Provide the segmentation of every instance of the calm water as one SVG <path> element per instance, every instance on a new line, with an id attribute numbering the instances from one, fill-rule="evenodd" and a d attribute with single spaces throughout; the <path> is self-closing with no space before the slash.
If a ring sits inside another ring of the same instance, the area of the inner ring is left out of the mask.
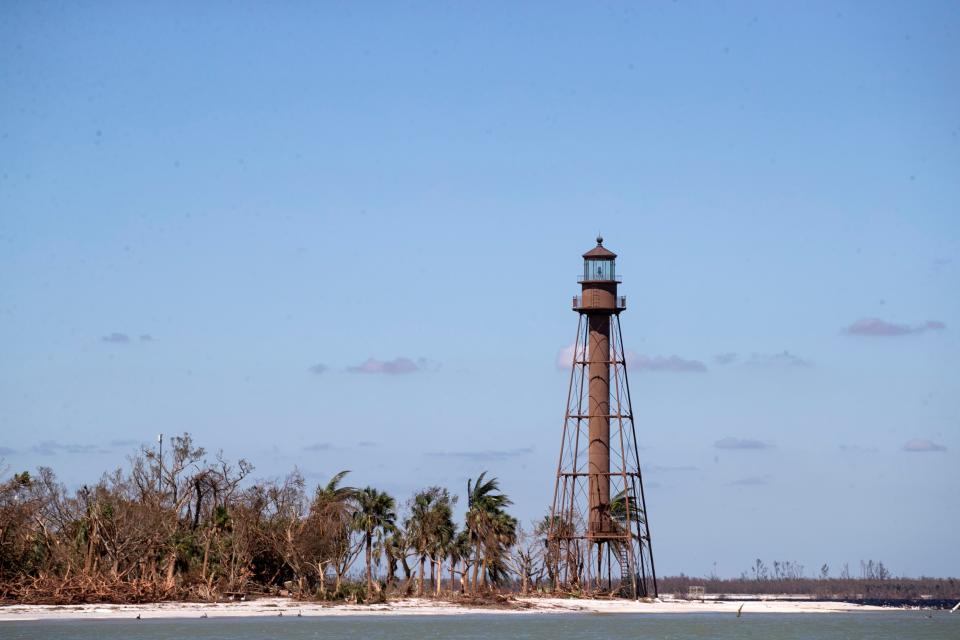
<path id="1" fill-rule="evenodd" d="M 744 615 L 740 620 L 731 614 L 589 615 L 504 615 L 263 619 L 45 622 L 0 623 L 0 638 L 6 639 L 179 640 L 190 638 L 217 640 L 293 640 L 346 638 L 396 640 L 427 638 L 452 638 L 478 640 L 507 638 L 552 640 L 559 639 L 653 638 L 666 640 L 707 639 L 805 640 L 834 639 L 907 640 L 960 639 L 960 613 L 911 611 L 838 614 L 766 614 Z"/>

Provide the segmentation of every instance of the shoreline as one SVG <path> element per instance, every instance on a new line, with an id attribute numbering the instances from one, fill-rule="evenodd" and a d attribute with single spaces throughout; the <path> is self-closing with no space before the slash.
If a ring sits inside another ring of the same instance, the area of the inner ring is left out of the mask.
<path id="1" fill-rule="evenodd" d="M 885 607 L 833 601 L 811 601 L 759 599 L 746 601 L 720 600 L 693 601 L 669 599 L 648 602 L 628 600 L 602 600 L 578 598 L 529 597 L 518 597 L 506 606 L 481 606 L 421 598 L 408 598 L 372 605 L 339 603 L 301 602 L 291 598 L 271 597 L 247 601 L 214 603 L 170 602 L 143 604 L 24 605 L 16 604 L 0 605 L 0 622 L 56 620 L 134 620 L 139 615 L 142 620 L 165 619 L 297 617 L 306 617 L 458 615 L 612 614 L 728 613 L 735 616 L 742 606 L 742 615 L 770 613 L 841 613 L 871 611 L 908 611 L 901 607 Z"/>

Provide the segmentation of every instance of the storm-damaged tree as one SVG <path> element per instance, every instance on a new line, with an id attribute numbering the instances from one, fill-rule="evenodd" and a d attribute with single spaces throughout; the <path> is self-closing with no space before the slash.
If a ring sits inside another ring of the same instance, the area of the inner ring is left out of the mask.
<path id="1" fill-rule="evenodd" d="M 340 594 L 343 578 L 363 546 L 363 540 L 354 540 L 353 534 L 356 530 L 354 526 L 355 514 L 358 508 L 357 499 L 359 493 L 356 488 L 340 485 L 343 479 L 350 471 L 341 471 L 333 476 L 327 484 L 317 487 L 307 520 L 307 527 L 315 538 L 311 553 L 319 577 L 321 594 L 326 596 L 326 573 L 328 566 L 333 568 L 335 577 L 334 594 Z"/>
<path id="2" fill-rule="evenodd" d="M 562 551 L 560 541 L 564 536 L 568 537 L 572 535 L 573 524 L 570 520 L 557 515 L 546 515 L 534 525 L 534 534 L 540 541 L 542 547 L 543 569 L 546 573 L 546 577 L 549 588 L 553 589 L 557 588 L 559 578 L 558 571 L 560 562 L 571 559 L 562 557 Z"/>
<path id="3" fill-rule="evenodd" d="M 398 565 L 402 565 L 404 576 L 403 593 L 408 594 L 411 588 L 412 571 L 408 559 L 411 554 L 411 546 L 405 528 L 397 525 L 392 532 L 384 541 L 384 551 L 387 562 L 387 578 L 386 582 L 388 589 L 395 581 Z"/>
<path id="4" fill-rule="evenodd" d="M 468 502 L 466 517 L 466 527 L 473 553 L 472 575 L 468 588 L 472 594 L 485 587 L 488 576 L 499 580 L 503 564 L 503 553 L 515 537 L 517 522 L 504 511 L 512 503 L 506 495 L 499 492 L 499 484 L 496 478 L 486 479 L 486 472 L 482 472 L 474 481 L 469 479 L 467 488 Z"/>
<path id="5" fill-rule="evenodd" d="M 506 557 L 507 566 L 512 574 L 520 579 L 520 594 L 528 594 L 532 587 L 539 587 L 544 569 L 545 546 L 535 527 L 533 535 L 529 533 L 521 526 L 516 526 L 515 543 L 510 547 Z"/>
<path id="6" fill-rule="evenodd" d="M 457 572 L 460 576 L 459 583 L 459 589 L 460 593 L 466 592 L 466 583 L 471 563 L 471 548 L 469 532 L 465 529 L 460 529 L 456 534 L 452 540 L 448 550 L 450 573 L 450 588 L 452 592 L 456 590 L 455 584 Z"/>

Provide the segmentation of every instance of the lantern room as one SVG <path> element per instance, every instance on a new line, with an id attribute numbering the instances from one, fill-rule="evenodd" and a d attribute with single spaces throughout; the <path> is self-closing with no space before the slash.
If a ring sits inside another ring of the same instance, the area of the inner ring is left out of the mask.
<path id="1" fill-rule="evenodd" d="M 583 254 L 584 262 L 583 274 L 579 280 L 582 282 L 618 282 L 619 280 L 616 274 L 615 267 L 616 254 L 602 246 L 603 238 L 598 236 L 597 241 L 597 246 Z"/>

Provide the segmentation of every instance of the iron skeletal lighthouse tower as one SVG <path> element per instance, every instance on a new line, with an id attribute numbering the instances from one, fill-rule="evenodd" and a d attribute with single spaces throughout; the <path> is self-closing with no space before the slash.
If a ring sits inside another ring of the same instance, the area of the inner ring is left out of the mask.
<path id="1" fill-rule="evenodd" d="M 557 589 L 577 589 L 589 592 L 616 591 L 631 597 L 657 597 L 657 586 L 619 317 L 626 307 L 626 299 L 616 291 L 620 280 L 615 271 L 615 254 L 603 246 L 603 237 L 597 237 L 597 246 L 583 255 L 582 293 L 573 298 L 573 309 L 580 317 L 574 346 L 566 412 L 548 532 L 547 553 L 551 577 Z"/>

